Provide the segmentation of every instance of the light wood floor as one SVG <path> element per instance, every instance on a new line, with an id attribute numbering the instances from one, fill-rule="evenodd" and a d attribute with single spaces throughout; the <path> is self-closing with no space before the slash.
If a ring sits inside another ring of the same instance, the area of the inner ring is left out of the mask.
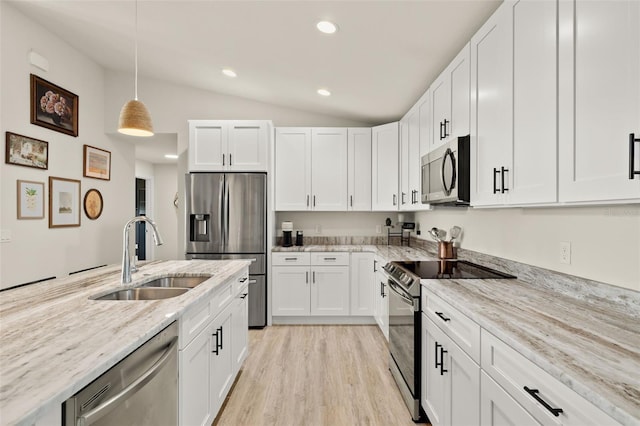
<path id="1" fill-rule="evenodd" d="M 261 425 L 293 426 L 302 425 L 309 426 L 376 425 L 387 426 L 414 425 L 388 368 L 388 351 L 385 340 L 377 326 L 273 326 L 260 330 L 249 330 L 250 354 L 239 377 L 214 425 L 218 426 Z"/>

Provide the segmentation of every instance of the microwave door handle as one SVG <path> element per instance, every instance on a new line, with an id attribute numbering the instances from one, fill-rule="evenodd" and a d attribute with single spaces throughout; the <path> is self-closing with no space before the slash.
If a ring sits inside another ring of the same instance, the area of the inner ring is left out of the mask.
<path id="1" fill-rule="evenodd" d="M 456 178 L 456 174 L 455 159 L 453 151 L 448 147 L 442 159 L 441 170 L 441 177 L 443 192 L 448 196 L 450 195 L 455 185 Z M 451 162 L 452 167 L 451 168 L 452 172 L 451 177 L 450 184 L 448 187 L 445 178 L 445 167 L 447 160 L 449 157 Z"/>

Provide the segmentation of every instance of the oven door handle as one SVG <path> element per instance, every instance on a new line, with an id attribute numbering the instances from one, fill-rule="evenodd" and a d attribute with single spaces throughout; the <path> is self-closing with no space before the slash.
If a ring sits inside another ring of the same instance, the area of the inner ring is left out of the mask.
<path id="1" fill-rule="evenodd" d="M 413 298 L 409 296 L 408 297 L 405 291 L 397 284 L 392 280 L 390 279 L 388 282 L 389 288 L 401 298 L 405 303 L 414 307 Z"/>
<path id="2" fill-rule="evenodd" d="M 77 426 L 87 426 L 94 423 L 106 414 L 110 412 L 127 399 L 143 387 L 156 376 L 177 352 L 176 349 L 178 342 L 178 337 L 174 337 L 169 346 L 158 360 L 145 372 L 127 387 L 116 395 L 97 407 L 94 408 L 77 419 Z"/>

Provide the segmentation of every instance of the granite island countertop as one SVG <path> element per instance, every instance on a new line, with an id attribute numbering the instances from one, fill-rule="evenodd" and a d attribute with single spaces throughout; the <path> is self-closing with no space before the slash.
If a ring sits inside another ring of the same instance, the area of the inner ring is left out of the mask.
<path id="1" fill-rule="evenodd" d="M 624 425 L 640 425 L 640 309 L 637 309 L 640 297 L 635 300 L 635 308 L 602 298 L 576 297 L 561 294 L 518 280 L 467 280 L 421 280 L 423 285 L 488 331 L 606 413 Z"/>
<path id="2" fill-rule="evenodd" d="M 107 301 L 89 300 L 90 296 L 120 289 L 120 265 L 113 265 L 58 279 L 0 292 L 0 424 L 31 424 L 46 411 L 63 402 L 129 354 L 154 335 L 176 320 L 202 297 L 207 297 L 220 285 L 241 272 L 251 262 L 247 260 L 193 260 L 152 262 L 141 265 L 128 286 L 134 286 L 166 275 L 211 276 L 208 280 L 178 297 L 149 301 Z"/>

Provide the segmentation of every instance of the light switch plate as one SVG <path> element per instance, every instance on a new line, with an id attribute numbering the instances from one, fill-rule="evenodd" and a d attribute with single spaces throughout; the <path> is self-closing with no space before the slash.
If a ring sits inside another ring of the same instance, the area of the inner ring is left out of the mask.
<path id="1" fill-rule="evenodd" d="M 10 230 L 0 230 L 0 243 L 6 243 L 11 242 L 12 235 Z"/>

